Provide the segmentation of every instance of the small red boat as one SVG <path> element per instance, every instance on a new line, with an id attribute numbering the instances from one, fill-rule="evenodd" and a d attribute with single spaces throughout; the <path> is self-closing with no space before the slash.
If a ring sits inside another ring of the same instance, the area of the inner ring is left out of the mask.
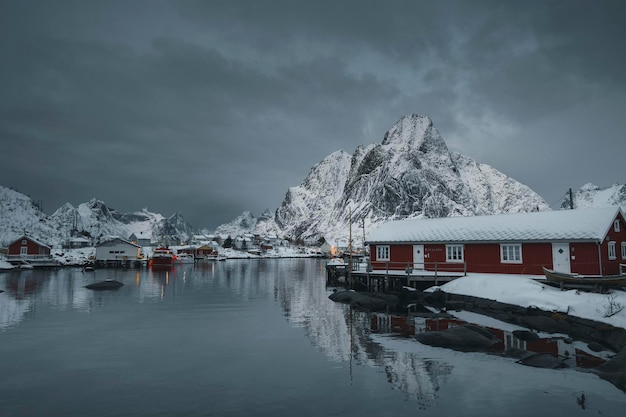
<path id="1" fill-rule="evenodd" d="M 175 256 L 172 251 L 172 250 L 166 247 L 158 247 L 160 248 L 155 248 L 153 254 L 151 262 L 151 267 L 157 267 L 161 268 L 166 267 L 170 267 L 174 264 Z"/>

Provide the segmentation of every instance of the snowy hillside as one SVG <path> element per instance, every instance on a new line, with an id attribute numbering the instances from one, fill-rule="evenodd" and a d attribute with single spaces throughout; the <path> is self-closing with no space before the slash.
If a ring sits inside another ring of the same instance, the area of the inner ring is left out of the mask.
<path id="1" fill-rule="evenodd" d="M 577 191 L 573 194 L 574 206 L 576 208 L 598 207 L 615 206 L 620 206 L 623 211 L 626 211 L 626 184 L 615 184 L 606 188 L 601 188 L 593 184 L 589 183 L 584 185 Z M 562 205 L 563 208 L 570 208 L 570 199 L 568 193 L 564 198 Z"/>
<path id="2" fill-rule="evenodd" d="M 28 231 L 34 236 L 49 236 L 57 240 L 62 234 L 49 219 L 34 203 L 31 198 L 15 190 L 0 186 L 0 246 L 5 246 Z"/>
<path id="3" fill-rule="evenodd" d="M 25 233 L 52 246 L 60 246 L 72 236 L 84 236 L 94 241 L 109 236 L 118 236 L 126 239 L 133 233 L 139 238 L 150 239 L 154 241 L 166 240 L 177 243 L 182 239 L 186 239 L 192 234 L 192 230 L 179 213 L 167 218 L 159 214 L 150 212 L 146 209 L 131 213 L 120 213 L 110 208 L 103 202 L 96 199 L 80 204 L 77 208 L 68 203 L 62 206 L 49 216 L 40 211 L 29 197 L 16 191 L 0 186 L 0 246 L 5 246 Z"/>

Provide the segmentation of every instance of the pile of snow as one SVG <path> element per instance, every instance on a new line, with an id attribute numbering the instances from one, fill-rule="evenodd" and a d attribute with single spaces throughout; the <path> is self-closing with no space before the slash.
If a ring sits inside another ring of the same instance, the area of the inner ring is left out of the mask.
<path id="1" fill-rule="evenodd" d="M 547 311 L 563 312 L 569 315 L 606 323 L 617 327 L 626 328 L 626 291 L 613 291 L 607 294 L 592 293 L 575 290 L 562 291 L 557 288 L 546 285 L 528 276 L 501 274 L 472 274 L 454 280 L 440 287 L 432 287 L 425 291 L 433 291 L 438 288 L 447 293 L 478 297 L 524 307 L 535 307 Z"/>
<path id="2" fill-rule="evenodd" d="M 9 270 L 14 268 L 14 266 L 8 262 L 3 260 L 0 260 L 0 270 Z"/>

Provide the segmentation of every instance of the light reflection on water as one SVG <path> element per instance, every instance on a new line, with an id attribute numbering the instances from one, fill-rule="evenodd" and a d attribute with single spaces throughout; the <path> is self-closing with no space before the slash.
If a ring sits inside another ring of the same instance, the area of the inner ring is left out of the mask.
<path id="1" fill-rule="evenodd" d="M 511 359 L 455 352 L 421 345 L 411 338 L 397 338 L 373 325 L 380 317 L 329 301 L 330 289 L 325 288 L 324 261 L 307 259 L 278 260 L 231 260 L 203 265 L 181 265 L 170 271 L 154 271 L 147 269 L 103 270 L 87 273 L 77 269 L 11 272 L 0 274 L 0 328 L 0 358 L 12 358 L 0 365 L 0 416 L 56 415 L 129 416 L 173 415 L 202 416 L 304 415 L 391 416 L 409 413 L 423 415 L 543 415 L 546 409 L 553 415 L 581 415 L 589 411 L 614 416 L 626 403 L 626 395 L 595 376 L 570 370 L 540 370 L 515 364 Z M 126 284 L 117 291 L 96 292 L 85 289 L 84 285 L 105 279 L 115 279 Z M 593 409 L 581 410 L 575 398 L 584 391 Z"/>

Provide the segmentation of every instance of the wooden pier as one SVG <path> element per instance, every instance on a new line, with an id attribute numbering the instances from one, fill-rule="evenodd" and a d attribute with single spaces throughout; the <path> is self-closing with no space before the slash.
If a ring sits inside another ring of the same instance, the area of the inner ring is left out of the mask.
<path id="1" fill-rule="evenodd" d="M 466 275 L 465 272 L 429 270 L 414 269 L 409 267 L 403 270 L 394 269 L 376 270 L 372 269 L 371 265 L 360 263 L 353 263 L 351 268 L 349 263 L 330 262 L 326 265 L 327 277 L 327 285 L 344 285 L 351 289 L 369 291 L 399 291 L 404 287 L 410 287 L 415 289 L 422 290 L 433 286 L 442 285 L 455 279 Z"/>

